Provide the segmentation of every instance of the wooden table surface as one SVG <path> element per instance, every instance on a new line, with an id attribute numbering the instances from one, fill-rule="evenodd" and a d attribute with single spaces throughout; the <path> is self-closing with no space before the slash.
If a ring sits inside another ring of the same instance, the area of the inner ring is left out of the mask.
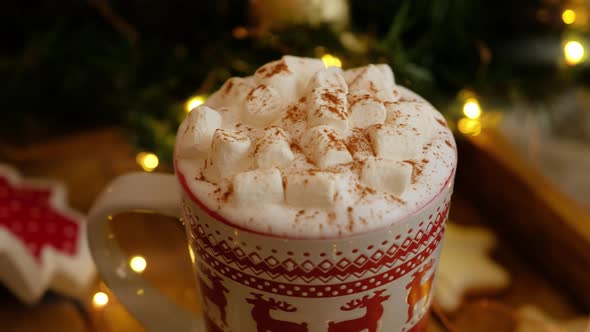
<path id="1" fill-rule="evenodd" d="M 47 177 L 63 181 L 68 188 L 70 205 L 83 213 L 87 213 L 94 199 L 103 187 L 116 176 L 126 172 L 140 170 L 135 161 L 135 152 L 118 130 L 107 128 L 26 147 L 16 147 L 0 144 L 0 162 L 10 164 L 18 169 L 26 176 Z M 73 331 L 77 332 L 98 331 L 144 331 L 97 278 L 88 293 L 78 301 L 67 299 L 56 294 L 49 294 L 37 305 L 30 307 L 20 303 L 9 291 L 0 287 L 0 330 L 6 332 Z M 147 266 L 144 276 L 179 304 L 195 311 L 199 310 L 198 295 L 193 282 L 184 229 L 177 220 L 154 215 L 126 214 L 117 217 L 112 221 L 115 235 L 129 256 L 139 254 L 146 258 Z M 484 297 L 508 309 L 515 309 L 522 305 L 534 305 L 550 313 L 557 318 L 566 319 L 580 313 L 578 309 L 563 293 L 559 286 L 552 283 L 547 279 L 505 242 L 500 239 L 499 247 L 494 253 L 494 258 L 510 271 L 512 279 L 510 288 L 506 292 Z M 474 208 L 468 199 L 470 193 L 457 190 L 454 196 L 451 211 L 451 219 L 456 223 L 487 225 L 494 222 Z M 474 314 L 474 302 L 482 298 L 477 296 L 470 296 L 459 311 L 448 316 L 451 322 L 470 327 L 464 331 L 479 331 L 477 323 L 484 324 L 485 319 Z M 94 308 L 91 303 L 92 295 L 99 290 L 105 291 L 111 297 L 109 302 L 104 308 Z M 446 331 L 436 318 L 432 318 L 427 332 Z"/>

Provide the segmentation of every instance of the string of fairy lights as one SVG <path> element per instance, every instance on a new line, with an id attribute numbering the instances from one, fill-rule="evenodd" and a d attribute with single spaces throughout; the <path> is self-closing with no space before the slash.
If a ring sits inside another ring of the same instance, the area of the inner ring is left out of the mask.
<path id="1" fill-rule="evenodd" d="M 103 307 L 108 304 L 110 299 L 108 293 L 107 295 L 108 290 L 104 284 L 101 284 L 101 290 L 94 293 L 92 300 L 92 305 L 98 309 Z M 136 273 L 141 274 L 146 270 L 147 266 L 147 261 L 143 256 L 139 255 L 134 255 L 129 260 L 129 267 Z M 141 289 L 137 291 L 137 295 L 143 295 L 143 290 Z"/>
<path id="2" fill-rule="evenodd" d="M 447 119 L 452 129 L 457 133 L 467 136 L 478 136 L 485 127 L 493 127 L 501 120 L 501 112 L 490 110 L 485 110 L 480 103 L 476 92 L 465 88 L 459 92 L 457 99 L 460 106 L 459 116 L 452 119 Z M 587 60 L 586 50 L 588 41 L 575 33 L 576 29 L 587 29 L 589 18 L 587 7 L 575 2 L 571 7 L 564 8 L 561 17 L 563 23 L 572 28 L 572 31 L 566 31 L 562 44 L 563 57 L 560 61 L 569 67 L 581 65 Z M 136 162 L 145 172 L 151 172 L 157 169 L 160 163 L 158 156 L 151 152 L 146 151 L 136 154 Z M 108 289 L 103 284 L 103 289 L 95 293 L 92 298 L 92 305 L 96 308 L 102 308 L 109 303 Z M 135 272 L 141 274 L 147 269 L 147 262 L 144 257 L 137 255 L 129 258 L 129 267 Z M 206 101 L 207 95 L 196 95 L 189 98 L 184 104 L 184 111 L 188 113 Z M 321 59 L 326 67 L 334 66 L 342 68 L 343 64 L 341 59 L 331 54 L 324 54 Z M 195 255 L 189 247 L 189 252 L 192 263 L 195 259 Z M 138 295 L 144 292 L 139 290 Z"/>
<path id="3" fill-rule="evenodd" d="M 580 31 L 587 31 L 590 18 L 588 6 L 580 0 L 573 0 L 561 11 L 561 20 L 567 27 L 561 42 L 562 55 L 558 62 L 566 68 L 571 68 L 584 64 L 587 59 L 588 42 Z M 449 125 L 457 134 L 467 136 L 476 136 L 481 134 L 484 128 L 494 126 L 501 118 L 501 112 L 486 108 L 481 103 L 476 91 L 465 89 L 459 92 L 457 96 L 457 109 L 446 114 Z M 136 154 L 136 163 L 146 172 L 152 172 L 160 166 L 160 160 L 154 152 L 144 151 Z M 101 309 L 108 305 L 110 300 L 110 291 L 106 285 L 100 283 L 99 290 L 94 293 L 91 299 L 92 306 L 97 309 Z M 134 272 L 140 274 L 144 273 L 148 267 L 148 263 L 145 257 L 140 255 L 134 255 L 128 259 L 129 268 Z M 189 97 L 184 104 L 184 111 L 187 113 L 207 101 L 207 95 L 200 94 Z M 343 60 L 334 55 L 327 53 L 322 55 L 321 59 L 326 67 L 343 67 Z M 234 30 L 234 36 L 240 40 L 249 32 L 241 27 Z M 196 254 L 189 247 L 190 260 L 194 263 Z M 138 289 L 137 295 L 143 295 L 143 289 Z"/>
<path id="4" fill-rule="evenodd" d="M 151 152 L 141 152 L 136 155 L 136 161 L 143 170 L 147 172 L 151 172 L 155 170 L 159 165 L 159 159 L 157 155 Z M 207 96 L 205 95 L 196 95 L 189 98 L 184 104 L 184 109 L 186 113 L 188 113 L 195 108 L 201 105 L 206 102 Z M 333 66 L 338 67 L 342 67 L 342 60 L 339 58 L 331 54 L 324 54 L 321 59 L 326 67 L 330 67 Z"/>
<path id="5" fill-rule="evenodd" d="M 563 22 L 568 28 L 566 31 L 567 38 L 565 38 L 563 45 L 563 50 L 565 63 L 570 66 L 574 66 L 579 64 L 586 60 L 586 54 L 585 50 L 587 41 L 576 35 L 576 32 L 582 30 L 587 30 L 589 17 L 588 16 L 588 6 L 582 1 L 573 1 L 562 11 L 561 18 Z"/>
<path id="6" fill-rule="evenodd" d="M 462 105 L 462 113 L 459 119 L 453 124 L 452 128 L 457 130 L 460 134 L 471 136 L 476 136 L 480 134 L 483 128 L 497 124 L 501 117 L 499 112 L 484 112 L 482 108 L 475 92 L 468 90 L 461 90 L 458 98 Z M 582 40 L 571 38 L 565 38 L 563 45 L 563 59 L 568 66 L 575 66 L 580 64 L 586 60 L 586 53 L 584 43 Z M 144 171 L 150 172 L 156 169 L 159 164 L 159 160 L 158 156 L 151 152 L 139 152 L 136 157 L 137 162 Z M 197 95 L 189 98 L 184 104 L 184 108 L 187 113 L 205 102 L 208 96 L 204 95 Z M 579 18 L 575 10 L 570 8 L 563 10 L 562 17 L 563 22 L 569 25 L 575 23 Z M 324 54 L 321 59 L 326 67 L 334 66 L 338 67 L 342 67 L 342 60 L 331 54 Z"/>

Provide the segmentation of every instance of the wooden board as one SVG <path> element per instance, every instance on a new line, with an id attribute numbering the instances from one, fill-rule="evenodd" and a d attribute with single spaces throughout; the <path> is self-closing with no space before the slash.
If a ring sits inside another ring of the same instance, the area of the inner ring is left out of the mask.
<path id="1" fill-rule="evenodd" d="M 477 136 L 459 141 L 460 161 L 456 182 L 458 191 L 469 192 L 473 204 L 486 213 L 494 221 L 488 225 L 498 231 L 504 239 L 512 245 L 515 251 L 521 254 L 533 263 L 559 287 L 568 292 L 586 311 L 590 311 L 590 288 L 587 284 L 590 280 L 590 215 L 572 199 L 559 191 L 557 187 L 536 170 L 529 166 L 500 134 L 492 130 L 487 130 Z"/>

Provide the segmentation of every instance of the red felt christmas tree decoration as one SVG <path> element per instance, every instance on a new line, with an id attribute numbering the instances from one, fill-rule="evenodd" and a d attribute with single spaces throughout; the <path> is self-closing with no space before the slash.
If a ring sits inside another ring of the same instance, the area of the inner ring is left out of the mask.
<path id="1" fill-rule="evenodd" d="M 81 214 L 69 208 L 66 203 L 66 193 L 62 184 L 53 181 L 41 180 L 23 180 L 15 170 L 5 165 L 0 165 L 0 282 L 6 286 L 19 298 L 26 303 L 32 304 L 39 300 L 48 288 L 69 296 L 77 296 L 87 287 L 96 272 L 87 246 L 84 218 Z"/>

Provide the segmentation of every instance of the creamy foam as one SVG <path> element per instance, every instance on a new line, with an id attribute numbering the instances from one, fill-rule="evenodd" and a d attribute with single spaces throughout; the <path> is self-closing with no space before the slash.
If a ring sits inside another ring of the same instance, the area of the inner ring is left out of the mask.
<path id="1" fill-rule="evenodd" d="M 396 84 L 391 68 L 386 65 L 372 65 L 343 71 L 336 67 L 325 68 L 321 60 L 286 56 L 259 68 L 253 76 L 230 79 L 202 105 L 192 110 L 178 129 L 175 153 L 177 171 L 183 174 L 192 193 L 206 206 L 234 224 L 260 232 L 292 237 L 333 237 L 365 232 L 392 224 L 422 207 L 440 192 L 456 167 L 456 152 L 454 139 L 442 115 L 423 99 L 409 90 Z"/>

